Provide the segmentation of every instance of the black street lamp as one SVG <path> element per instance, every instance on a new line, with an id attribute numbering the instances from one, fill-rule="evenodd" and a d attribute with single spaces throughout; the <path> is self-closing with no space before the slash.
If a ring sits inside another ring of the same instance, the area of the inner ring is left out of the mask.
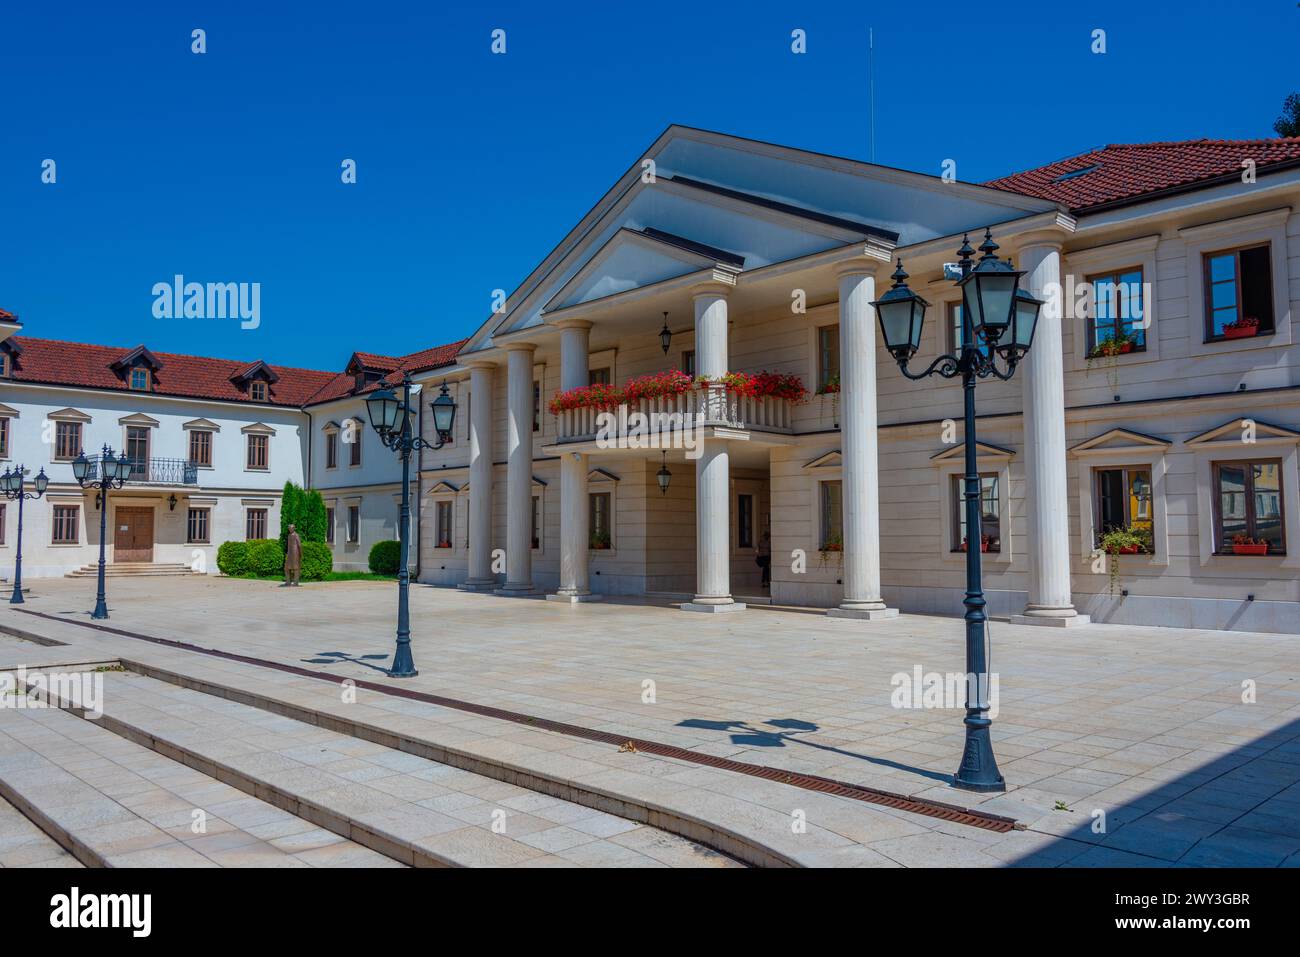
<path id="1" fill-rule="evenodd" d="M 392 677 L 412 677 L 417 675 L 410 646 L 409 606 L 408 535 L 410 517 L 409 488 L 410 459 L 412 451 L 422 449 L 440 450 L 451 438 L 457 403 L 450 397 L 445 381 L 431 405 L 437 439 L 436 444 L 427 442 L 412 432 L 413 418 L 410 402 L 412 380 L 408 371 L 403 378 L 403 395 L 400 400 L 388 387 L 378 390 L 365 399 L 371 424 L 386 447 L 399 453 L 402 463 L 402 493 L 399 526 L 400 553 L 398 579 L 399 589 L 396 649 L 392 665 L 388 673 Z"/>
<path id="2" fill-rule="evenodd" d="M 997 767 L 990 736 L 987 631 L 981 564 L 980 493 L 976 431 L 975 390 L 977 379 L 992 377 L 1008 381 L 1031 345 L 1042 302 L 1018 286 L 1024 272 L 997 258 L 990 230 L 986 230 L 980 261 L 972 266 L 972 250 L 966 237 L 959 251 L 962 278 L 957 283 L 962 292 L 962 338 L 958 355 L 941 355 L 923 372 L 914 375 L 907 367 L 908 360 L 918 351 L 926 308 L 930 304 L 908 289 L 901 259 L 893 276 L 894 286 L 872 305 L 876 308 L 885 345 L 907 379 L 918 380 L 937 374 L 947 379 L 961 375 L 964 393 L 964 496 L 967 535 L 965 613 L 967 690 L 965 748 L 952 785 L 968 790 L 986 792 L 1005 790 L 1005 782 Z M 997 367 L 994 355 L 1005 361 L 1005 372 Z M 975 688 L 968 683 L 973 675 Z"/>
<path id="3" fill-rule="evenodd" d="M 99 492 L 100 526 L 98 585 L 96 605 L 92 615 L 93 619 L 107 619 L 109 615 L 106 603 L 105 580 L 106 517 L 109 491 L 123 487 L 132 470 L 132 463 L 126 456 L 116 457 L 109 446 L 105 445 L 97 463 L 91 463 L 82 451 L 72 463 L 74 477 L 82 489 L 95 489 Z M 97 466 L 92 470 L 92 464 Z"/>
<path id="4" fill-rule="evenodd" d="M 38 499 L 43 496 L 48 486 L 48 478 L 42 468 L 33 481 L 34 492 L 28 492 L 24 490 L 25 474 L 25 466 L 19 465 L 12 471 L 7 469 L 0 478 L 0 492 L 9 500 L 18 500 L 17 542 L 16 546 L 14 586 L 10 604 L 21 604 L 25 601 L 22 595 L 22 564 L 23 504 L 26 499 Z"/>

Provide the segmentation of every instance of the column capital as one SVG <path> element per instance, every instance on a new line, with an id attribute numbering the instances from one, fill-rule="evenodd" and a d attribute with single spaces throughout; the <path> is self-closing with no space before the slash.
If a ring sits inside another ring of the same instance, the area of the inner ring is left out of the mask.
<path id="1" fill-rule="evenodd" d="M 890 267 L 893 261 L 894 247 L 875 240 L 869 240 L 865 246 L 854 246 L 846 250 L 849 255 L 833 263 L 833 271 L 837 278 L 856 275 L 869 275 L 878 277 L 881 270 Z"/>
<path id="2" fill-rule="evenodd" d="M 710 276 L 691 286 L 690 290 L 693 300 L 705 296 L 726 298 L 735 288 L 738 271 L 718 266 L 713 268 Z"/>
<path id="3" fill-rule="evenodd" d="M 531 353 L 536 351 L 537 347 L 536 343 L 523 341 L 506 343 L 501 346 L 507 353 L 518 352 L 524 352 Z"/>
<path id="4" fill-rule="evenodd" d="M 1074 236 L 1077 221 L 1066 213 L 1058 213 L 1052 221 L 1009 238 L 1020 251 L 1031 247 L 1049 247 L 1061 252 L 1065 242 Z"/>
<path id="5" fill-rule="evenodd" d="M 491 371 L 495 370 L 497 366 L 496 362 L 488 358 L 474 358 L 463 361 L 462 364 L 472 371 L 476 370 Z"/>
<path id="6" fill-rule="evenodd" d="M 566 318 L 554 321 L 550 324 L 559 329 L 591 329 L 594 324 L 592 321 L 575 318 Z"/>

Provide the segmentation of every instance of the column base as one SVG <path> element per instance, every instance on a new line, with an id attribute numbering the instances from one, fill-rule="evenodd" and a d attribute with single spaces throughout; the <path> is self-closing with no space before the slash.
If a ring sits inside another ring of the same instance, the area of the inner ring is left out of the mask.
<path id="1" fill-rule="evenodd" d="M 720 601 L 716 599 L 707 599 L 701 600 L 697 599 L 692 601 L 680 604 L 679 608 L 684 611 L 715 614 L 745 611 L 747 606 L 743 603 L 739 603 L 731 600 Z"/>
<path id="2" fill-rule="evenodd" d="M 493 580 L 474 580 L 470 579 L 455 586 L 460 590 L 470 592 L 485 592 L 494 591 L 497 587 L 497 583 Z"/>
<path id="3" fill-rule="evenodd" d="M 896 618 L 900 615 L 898 609 L 886 607 L 882 602 L 878 606 L 867 604 L 846 604 L 826 611 L 827 617 L 855 620 L 866 620 L 870 621 Z"/>
<path id="4" fill-rule="evenodd" d="M 1057 610 L 1037 612 L 1028 610 L 1024 613 L 1011 616 L 1009 620 L 1009 624 L 1057 627 L 1064 628 L 1084 626 L 1090 624 L 1090 616 L 1076 613 L 1072 611 L 1066 612 Z"/>
<path id="5" fill-rule="evenodd" d="M 520 585 L 507 585 L 493 589 L 493 594 L 500 596 L 511 597 L 525 597 L 539 594 L 539 591 L 532 583 Z"/>
<path id="6" fill-rule="evenodd" d="M 555 602 L 572 604 L 592 602 L 597 602 L 602 600 L 603 596 L 588 592 L 580 593 L 574 593 L 559 592 L 546 595 L 546 600 Z"/>

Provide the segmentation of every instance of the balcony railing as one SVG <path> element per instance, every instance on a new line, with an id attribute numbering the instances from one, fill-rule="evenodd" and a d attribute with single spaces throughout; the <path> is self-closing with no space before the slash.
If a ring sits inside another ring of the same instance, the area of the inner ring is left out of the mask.
<path id="1" fill-rule="evenodd" d="M 713 427 L 788 433 L 792 431 L 791 400 L 769 396 L 754 398 L 739 395 L 720 386 L 709 386 L 679 394 L 641 399 L 607 410 L 583 408 L 564 411 L 557 415 L 557 433 L 559 442 L 592 440 L 601 435 L 622 436 L 639 430 L 643 434 L 665 435 L 684 428 Z"/>
<path id="2" fill-rule="evenodd" d="M 196 485 L 198 481 L 197 466 L 183 459 L 165 458 L 129 459 L 131 468 L 127 478 L 128 483 L 155 485 Z M 95 481 L 99 476 L 100 455 L 89 456 L 88 478 Z"/>

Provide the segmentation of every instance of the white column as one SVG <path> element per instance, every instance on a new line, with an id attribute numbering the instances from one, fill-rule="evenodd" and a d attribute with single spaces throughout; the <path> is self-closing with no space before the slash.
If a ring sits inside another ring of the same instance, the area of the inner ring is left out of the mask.
<path id="1" fill-rule="evenodd" d="M 827 612 L 829 616 L 869 620 L 897 617 L 897 609 L 887 608 L 881 597 L 880 528 L 879 515 L 876 364 L 876 315 L 871 303 L 875 298 L 875 263 L 857 262 L 839 268 L 840 416 L 842 472 L 843 568 L 842 572 L 843 594 L 840 606 Z"/>
<path id="2" fill-rule="evenodd" d="M 729 485 L 729 457 L 726 441 L 709 436 L 701 440 L 701 455 L 696 461 L 696 531 L 697 593 L 692 601 L 681 606 L 685 611 L 722 612 L 744 610 L 744 604 L 735 602 L 730 594 Z M 696 374 L 712 378 L 728 372 L 728 286 L 713 281 L 694 289 Z"/>
<path id="3" fill-rule="evenodd" d="M 561 453 L 561 490 L 560 578 L 557 593 L 547 596 L 548 600 L 572 603 L 599 600 L 590 592 L 588 555 L 589 543 L 589 522 L 587 484 L 588 463 L 580 452 Z M 586 387 L 589 377 L 589 331 L 591 323 L 574 321 L 563 325 L 561 332 L 561 390 Z"/>
<path id="4" fill-rule="evenodd" d="M 460 587 L 467 590 L 490 590 L 496 583 L 491 567 L 491 528 L 493 478 L 491 426 L 492 415 L 493 366 L 485 362 L 471 365 L 469 448 L 470 472 L 470 492 L 468 526 L 469 538 L 469 578 Z"/>
<path id="5" fill-rule="evenodd" d="M 1025 612 L 1011 619 L 1013 623 L 1067 626 L 1087 624 L 1090 617 L 1077 614 L 1072 602 L 1067 477 L 1060 262 L 1061 246 L 1056 241 L 1021 246 L 1019 267 L 1027 272 L 1021 282 L 1029 292 L 1044 301 L 1031 349 L 1018 368 L 1018 375 L 1022 378 L 1028 538 L 1029 591 Z"/>
<path id="6" fill-rule="evenodd" d="M 532 582 L 531 551 L 533 430 L 533 360 L 535 347 L 530 343 L 508 344 L 507 401 L 507 503 L 506 584 L 497 593 L 511 595 L 528 594 L 536 591 Z"/>

